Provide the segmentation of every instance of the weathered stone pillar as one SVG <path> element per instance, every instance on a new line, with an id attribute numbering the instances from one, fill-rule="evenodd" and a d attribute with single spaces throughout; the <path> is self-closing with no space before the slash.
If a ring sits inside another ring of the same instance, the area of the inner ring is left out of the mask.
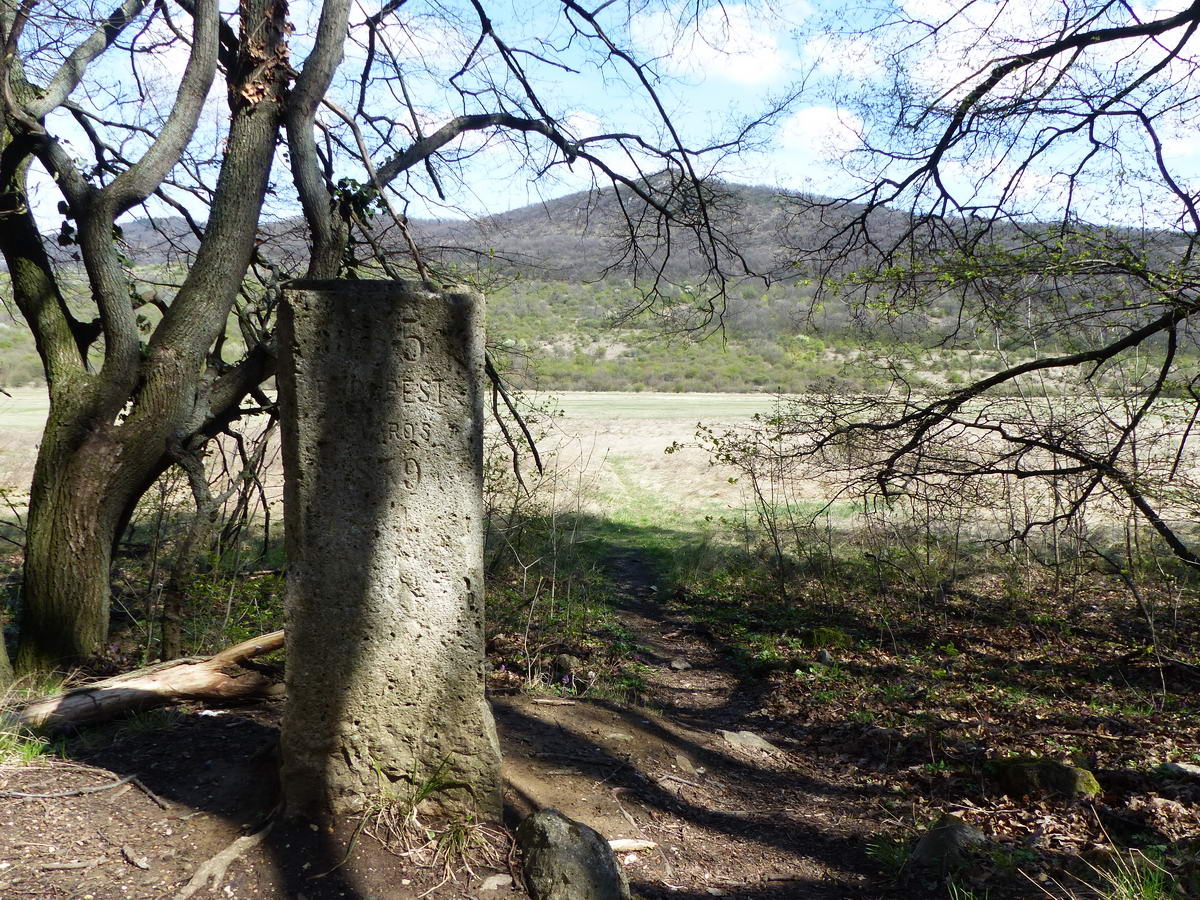
<path id="1" fill-rule="evenodd" d="M 482 438 L 484 358 L 482 300 L 471 293 L 437 292 L 415 283 L 395 281 L 293 282 L 280 312 L 279 384 L 284 454 L 287 575 L 287 706 L 282 735 L 282 775 L 287 813 L 317 818 L 360 808 L 382 795 L 405 801 L 418 783 L 439 786 L 429 801 L 451 812 L 469 809 L 489 818 L 500 812 L 499 747 L 483 688 Z"/>

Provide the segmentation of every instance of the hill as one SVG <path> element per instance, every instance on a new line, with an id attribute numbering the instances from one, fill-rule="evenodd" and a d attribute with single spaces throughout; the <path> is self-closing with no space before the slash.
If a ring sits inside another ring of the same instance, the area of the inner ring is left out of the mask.
<path id="1" fill-rule="evenodd" d="M 619 256 L 619 245 L 628 237 L 629 219 L 644 215 L 645 205 L 611 189 L 597 192 L 581 192 L 473 220 L 409 219 L 409 228 L 419 246 L 431 257 L 471 270 L 498 271 L 555 281 L 586 281 L 629 274 L 619 269 L 612 271 L 611 261 Z M 754 272 L 778 271 L 785 257 L 784 229 L 797 227 L 785 207 L 791 195 L 772 188 L 721 184 L 712 186 L 706 201 L 717 230 L 734 238 L 738 248 Z M 120 227 L 125 252 L 135 264 L 145 266 L 176 264 L 183 261 L 199 244 L 192 225 L 180 216 L 131 220 Z M 263 225 L 264 245 L 279 260 L 302 259 L 306 247 L 303 223 L 298 219 L 282 219 Z M 676 242 L 668 266 L 677 279 L 700 279 L 708 263 L 694 247 Z M 72 246 L 50 241 L 57 262 L 69 265 L 76 260 Z M 386 246 L 403 249 L 401 237 L 382 225 L 375 236 Z"/>
<path id="2" fill-rule="evenodd" d="M 802 318 L 805 294 L 786 270 L 783 230 L 787 222 L 787 195 L 769 188 L 719 184 L 707 199 L 719 229 L 736 237 L 739 250 L 752 270 L 785 274 L 783 284 L 768 291 L 761 281 L 731 284 L 724 310 L 724 334 L 700 345 L 688 336 L 661 339 L 662 319 L 630 319 L 630 313 L 645 304 L 628 268 L 610 266 L 619 244 L 628 236 L 625 215 L 631 200 L 612 191 L 578 193 L 477 220 L 411 220 L 409 229 L 430 258 L 484 287 L 488 296 L 491 341 L 522 385 L 557 389 L 798 390 L 809 384 L 814 370 L 798 371 L 796 355 L 812 357 L 822 342 L 805 339 Z M 135 220 L 122 225 L 123 250 L 140 273 L 168 283 L 170 269 L 181 266 L 198 244 L 191 225 L 181 217 Z M 0 384 L 20 384 L 40 376 L 40 368 L 31 339 L 13 310 L 0 311 Z M 304 230 L 299 220 L 279 220 L 265 227 L 264 249 L 274 259 L 301 261 L 305 252 Z M 676 240 L 666 269 L 673 283 L 685 285 L 703 279 L 708 263 L 696 248 Z M 78 267 L 71 244 L 51 244 L 61 267 Z M 382 230 L 377 236 L 387 244 L 400 244 L 400 236 Z M 235 339 L 227 348 L 231 356 L 241 350 Z"/>
<path id="3" fill-rule="evenodd" d="M 582 192 L 473 221 L 439 221 L 415 220 L 411 227 L 420 244 L 437 248 L 443 259 L 472 260 L 489 269 L 502 268 L 545 280 L 577 282 L 627 276 L 629 271 L 612 265 L 630 234 L 630 219 L 636 219 L 646 210 L 642 204 L 612 190 Z M 776 273 L 785 265 L 785 233 L 791 217 L 786 208 L 789 194 L 772 188 L 724 184 L 714 186 L 707 198 L 709 213 L 718 231 L 731 237 L 753 272 Z M 667 267 L 676 280 L 700 280 L 709 264 L 693 244 L 675 242 Z M 485 252 L 482 256 L 461 253 L 462 246 Z"/>
<path id="4" fill-rule="evenodd" d="M 719 183 L 706 198 L 716 228 L 735 239 L 739 254 L 752 271 L 771 275 L 770 281 L 745 277 L 728 280 L 715 319 L 697 330 L 689 287 L 705 278 L 709 260 L 676 234 L 669 259 L 651 255 L 650 262 L 665 267 L 667 302 L 647 311 L 646 299 L 629 266 L 614 265 L 638 206 L 614 190 L 578 193 L 475 220 L 410 220 L 409 229 L 428 257 L 453 274 L 480 286 L 489 300 L 489 333 L 495 356 L 519 386 L 547 389 L 800 392 L 831 385 L 846 391 L 883 390 L 900 370 L 914 387 L 944 388 L 1010 364 L 999 333 L 987 323 L 963 322 L 952 298 L 925 316 L 890 320 L 885 331 L 867 335 L 858 327 L 856 307 L 835 297 L 814 305 L 811 289 L 789 265 L 788 245 L 812 244 L 821 232 L 817 218 L 797 212 L 796 196 L 771 188 Z M 169 303 L 172 274 L 185 264 L 197 241 L 191 225 L 180 217 L 136 220 L 123 225 L 124 250 L 141 277 L 164 285 L 157 290 Z M 41 368 L 31 338 L 14 309 L 0 308 L 0 385 L 18 385 L 40 378 Z M 286 271 L 301 271 L 307 248 L 301 221 L 285 218 L 264 227 L 263 251 Z M 61 267 L 77 270 L 78 303 L 84 316 L 86 286 L 70 245 L 53 244 Z M 953 328 L 967 334 L 979 330 L 978 346 L 942 347 L 942 340 Z M 373 237 L 385 246 L 404 247 L 402 236 L 382 227 Z M 237 336 L 226 345 L 227 359 L 242 352 Z M 148 324 L 158 314 L 146 306 Z"/>

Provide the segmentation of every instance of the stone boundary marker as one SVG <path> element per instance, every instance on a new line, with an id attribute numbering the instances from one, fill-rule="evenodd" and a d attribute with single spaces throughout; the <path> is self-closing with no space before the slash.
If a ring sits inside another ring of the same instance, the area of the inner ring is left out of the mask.
<path id="1" fill-rule="evenodd" d="M 484 368 L 482 298 L 467 292 L 441 292 L 407 281 L 299 281 L 287 286 L 280 314 L 279 382 L 285 481 L 285 520 L 288 561 L 287 612 L 287 704 L 281 745 L 285 799 L 289 814 L 318 816 L 361 809 L 367 799 L 385 790 L 402 802 L 423 781 L 450 785 L 430 798 L 435 805 L 493 816 L 500 810 L 499 750 L 489 708 L 484 700 L 482 443 Z"/>

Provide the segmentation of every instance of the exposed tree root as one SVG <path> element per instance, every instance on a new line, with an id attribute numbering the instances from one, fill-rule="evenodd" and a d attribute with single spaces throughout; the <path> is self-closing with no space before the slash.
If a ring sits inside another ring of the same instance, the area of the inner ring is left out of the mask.
<path id="1" fill-rule="evenodd" d="M 251 849 L 263 841 L 273 826 L 273 821 L 251 835 L 239 837 L 224 849 L 201 865 L 187 884 L 174 896 L 173 900 L 187 900 L 211 882 L 210 889 L 215 892 L 223 879 L 228 866 Z"/>
<path id="2" fill-rule="evenodd" d="M 15 718 L 18 723 L 34 729 L 52 729 L 104 721 L 130 711 L 143 710 L 187 700 L 215 700 L 222 701 L 277 694 L 282 688 L 268 676 L 243 664 L 249 659 L 282 648 L 285 633 L 280 630 L 245 641 L 205 659 L 189 658 L 177 660 L 122 675 L 32 702 L 17 711 Z"/>

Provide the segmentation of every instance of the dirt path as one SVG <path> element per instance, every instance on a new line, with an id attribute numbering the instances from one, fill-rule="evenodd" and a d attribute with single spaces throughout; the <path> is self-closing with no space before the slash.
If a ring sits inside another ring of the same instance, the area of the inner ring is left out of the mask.
<path id="1" fill-rule="evenodd" d="M 610 558 L 622 620 L 637 637 L 647 667 L 645 707 L 631 709 L 600 701 L 579 700 L 567 705 L 519 695 L 497 702 L 498 720 L 506 746 L 506 772 L 514 809 L 550 806 L 588 823 L 610 838 L 645 838 L 657 842 L 659 851 L 626 855 L 624 864 L 637 893 L 644 897 L 847 898 L 881 896 L 879 890 L 865 888 L 871 868 L 862 850 L 864 798 L 855 786 L 830 779 L 773 730 L 756 703 L 760 688 L 735 676 L 728 661 L 701 637 L 687 620 L 672 618 L 659 602 L 652 569 L 635 553 L 624 553 Z M 734 745 L 721 733 L 748 730 L 767 742 L 759 747 Z"/>
<path id="2" fill-rule="evenodd" d="M 862 848 L 873 800 L 868 789 L 821 771 L 795 745 L 772 731 L 770 718 L 759 709 L 759 686 L 739 678 L 730 664 L 688 621 L 672 617 L 659 601 L 652 570 L 641 556 L 625 551 L 609 559 L 621 619 L 636 638 L 644 663 L 645 703 L 631 707 L 605 699 L 541 697 L 518 693 L 493 698 L 505 759 L 509 825 L 534 808 L 553 807 L 594 827 L 606 837 L 650 840 L 655 850 L 620 854 L 636 894 L 645 898 L 788 898 L 822 900 L 883 897 Z M 278 703 L 248 709 L 189 711 L 114 726 L 93 751 L 77 750 L 77 759 L 36 766 L 0 768 L 0 791 L 44 793 L 94 786 L 130 774 L 139 780 L 113 789 L 58 798 L 0 797 L 0 898 L 45 897 L 100 900 L 173 897 L 204 861 L 256 827 L 271 810 Z M 194 896 L 232 898 L 493 898 L 526 896 L 518 883 L 483 891 L 487 876 L 515 872 L 500 859 L 448 881 L 429 853 L 398 860 L 364 837 L 341 866 L 349 834 L 328 836 L 277 830 L 230 865 L 218 887 L 199 890 Z M 721 733 L 749 731 L 769 743 L 736 746 Z"/>

